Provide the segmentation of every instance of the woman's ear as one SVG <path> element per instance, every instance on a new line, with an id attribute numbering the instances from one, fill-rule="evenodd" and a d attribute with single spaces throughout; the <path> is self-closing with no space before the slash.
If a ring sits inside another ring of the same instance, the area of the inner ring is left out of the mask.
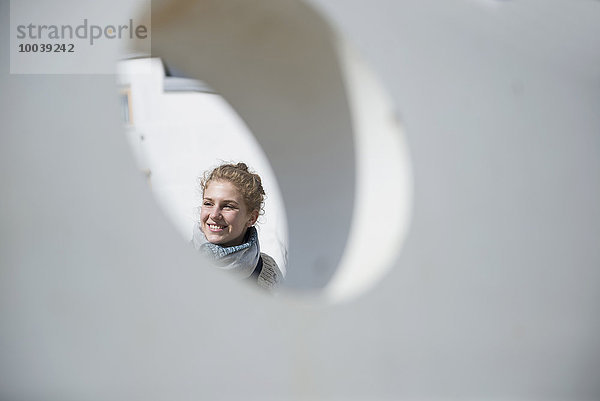
<path id="1" fill-rule="evenodd" d="M 250 213 L 250 218 L 248 221 L 248 227 L 253 225 L 255 224 L 257 220 L 259 215 L 259 211 L 257 210 L 255 210 Z"/>

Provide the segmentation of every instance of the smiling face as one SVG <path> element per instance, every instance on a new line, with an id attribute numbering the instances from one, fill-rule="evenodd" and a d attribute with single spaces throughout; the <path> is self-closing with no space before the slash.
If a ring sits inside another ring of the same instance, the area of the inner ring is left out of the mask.
<path id="1" fill-rule="evenodd" d="M 241 193 L 230 181 L 210 181 L 206 186 L 204 190 L 200 219 L 201 229 L 209 242 L 226 247 L 239 245 L 243 242 L 247 228 L 253 225 L 256 221 L 258 217 L 258 211 L 249 211 Z"/>

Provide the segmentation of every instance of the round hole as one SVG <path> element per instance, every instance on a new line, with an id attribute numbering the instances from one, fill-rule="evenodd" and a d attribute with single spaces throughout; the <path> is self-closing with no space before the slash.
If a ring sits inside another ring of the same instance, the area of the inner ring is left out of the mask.
<path id="1" fill-rule="evenodd" d="M 319 14 L 301 1 L 285 0 L 249 4 L 240 0 L 207 0 L 200 2 L 169 0 L 152 6 L 152 55 L 181 70 L 186 77 L 200 80 L 225 98 L 255 137 L 258 145 L 254 151 L 264 154 L 273 172 L 274 188 L 279 188 L 289 230 L 283 253 L 287 255 L 285 288 L 290 293 L 337 301 L 351 298 L 373 286 L 389 268 L 401 249 L 408 228 L 412 190 L 410 162 L 402 130 L 390 101 L 364 62 Z M 145 132 L 146 142 L 152 140 Z"/>

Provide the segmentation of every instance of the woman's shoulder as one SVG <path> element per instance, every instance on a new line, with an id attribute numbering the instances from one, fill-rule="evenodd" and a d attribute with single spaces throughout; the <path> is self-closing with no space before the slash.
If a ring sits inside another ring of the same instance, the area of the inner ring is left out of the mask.
<path id="1" fill-rule="evenodd" d="M 261 257 L 263 262 L 262 270 L 258 278 L 258 284 L 262 287 L 268 289 L 275 289 L 279 285 L 283 278 L 282 273 L 274 259 L 270 256 L 264 253 L 261 253 Z"/>

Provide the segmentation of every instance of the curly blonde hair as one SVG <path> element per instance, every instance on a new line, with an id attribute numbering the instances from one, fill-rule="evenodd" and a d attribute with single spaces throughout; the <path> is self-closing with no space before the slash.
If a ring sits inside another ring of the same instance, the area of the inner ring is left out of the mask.
<path id="1" fill-rule="evenodd" d="M 248 166 L 245 163 L 241 162 L 236 164 L 226 163 L 204 173 L 200 180 L 200 188 L 202 197 L 208 184 L 212 181 L 227 181 L 232 183 L 240 192 L 249 211 L 258 211 L 261 216 L 264 212 L 264 203 L 265 193 L 262 185 L 262 181 L 259 175 L 249 170 Z"/>

